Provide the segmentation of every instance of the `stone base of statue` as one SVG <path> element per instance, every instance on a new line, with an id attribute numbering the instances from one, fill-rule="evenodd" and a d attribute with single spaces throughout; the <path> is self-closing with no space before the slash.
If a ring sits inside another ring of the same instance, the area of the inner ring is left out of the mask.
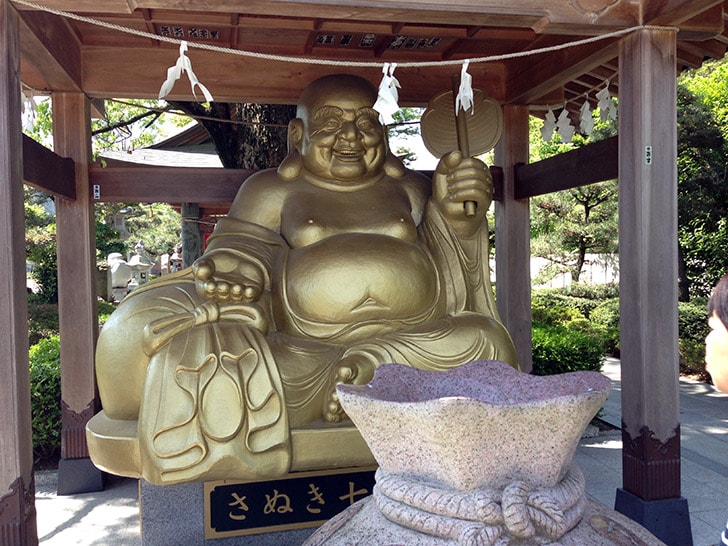
<path id="1" fill-rule="evenodd" d="M 530 376 L 498 361 L 477 361 L 446 372 L 427 372 L 395 364 L 380 366 L 369 386 L 337 386 L 341 404 L 360 430 L 379 465 L 372 497 L 361 500 L 328 522 L 309 538 L 305 546 L 372 544 L 514 546 L 551 544 L 589 546 L 632 544 L 655 546 L 664 544 L 635 522 L 586 498 L 584 475 L 571 462 L 584 430 L 608 396 L 609 379 L 595 372 L 579 372 L 543 377 Z"/>
<path id="2" fill-rule="evenodd" d="M 236 536 L 206 539 L 204 485 L 201 481 L 167 486 L 158 486 L 141 479 L 140 494 L 141 527 L 142 545 L 147 546 L 167 545 L 172 546 L 228 546 L 244 544 L 248 546 L 267 546 L 300 545 L 316 530 L 311 528 L 274 531 L 250 535 L 244 537 Z"/>
<path id="3" fill-rule="evenodd" d="M 144 545 L 209 545 L 221 546 L 244 543 L 249 546 L 265 546 L 300 545 L 320 526 L 372 492 L 375 467 L 369 466 L 307 472 L 296 472 L 274 480 L 245 481 L 225 480 L 159 486 L 141 479 L 140 484 L 141 533 Z"/>

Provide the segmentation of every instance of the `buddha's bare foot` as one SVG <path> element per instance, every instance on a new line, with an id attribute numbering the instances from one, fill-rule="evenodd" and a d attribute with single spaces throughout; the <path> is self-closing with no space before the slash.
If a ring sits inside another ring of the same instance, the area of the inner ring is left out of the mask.
<path id="1" fill-rule="evenodd" d="M 339 422 L 346 418 L 346 414 L 341 405 L 336 390 L 336 385 L 343 384 L 366 384 L 373 377 L 374 367 L 372 363 L 367 359 L 361 356 L 354 355 L 343 358 L 339 363 L 334 381 L 334 388 L 331 393 L 324 409 L 324 420 L 331 423 Z"/>

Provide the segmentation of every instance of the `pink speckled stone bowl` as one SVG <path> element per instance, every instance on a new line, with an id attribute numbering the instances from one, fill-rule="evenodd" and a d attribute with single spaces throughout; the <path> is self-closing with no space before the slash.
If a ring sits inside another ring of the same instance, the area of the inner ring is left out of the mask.
<path id="1" fill-rule="evenodd" d="M 500 361 L 475 361 L 445 372 L 424 371 L 399 364 L 386 364 L 379 367 L 369 385 L 339 385 L 337 389 L 342 406 L 360 431 L 382 469 L 389 473 L 406 475 L 463 491 L 485 488 L 499 489 L 515 481 L 522 481 L 534 488 L 554 486 L 563 478 L 585 428 L 607 398 L 610 380 L 598 372 L 576 372 L 542 377 L 525 374 Z"/>

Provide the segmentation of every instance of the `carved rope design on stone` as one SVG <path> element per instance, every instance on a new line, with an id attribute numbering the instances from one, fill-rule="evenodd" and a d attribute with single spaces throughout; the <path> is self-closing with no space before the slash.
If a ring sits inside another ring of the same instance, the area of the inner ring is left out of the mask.
<path id="1" fill-rule="evenodd" d="M 520 540 L 528 538 L 543 544 L 553 543 L 578 524 L 584 512 L 586 501 L 584 476 L 578 467 L 572 465 L 562 480 L 552 488 L 530 489 L 528 485 L 520 481 L 513 482 L 500 491 L 486 489 L 464 492 L 442 489 L 409 479 L 403 476 L 389 474 L 381 469 L 377 470 L 373 497 L 377 507 L 388 520 L 416 531 L 454 541 L 463 546 L 504 546 L 510 543 L 511 539 Z"/>

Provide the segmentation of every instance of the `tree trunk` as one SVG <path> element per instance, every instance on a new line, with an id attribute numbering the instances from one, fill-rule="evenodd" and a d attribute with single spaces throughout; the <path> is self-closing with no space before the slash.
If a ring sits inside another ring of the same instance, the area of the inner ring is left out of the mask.
<path id="1" fill-rule="evenodd" d="M 585 262 L 586 248 L 586 243 L 583 237 L 580 237 L 578 250 L 576 262 L 572 270 L 572 282 L 576 283 L 579 282 L 581 273 Z"/>
<path id="2" fill-rule="evenodd" d="M 277 167 L 287 154 L 287 124 L 296 116 L 296 107 L 291 105 L 273 105 L 234 103 L 211 103 L 207 106 L 196 102 L 168 101 L 170 105 L 196 118 L 210 136 L 224 168 L 261 169 Z M 185 257 L 185 262 L 190 264 L 199 257 L 204 249 L 201 245 L 195 246 L 194 241 L 185 241 L 191 235 L 189 227 L 182 230 L 184 252 L 200 247 L 198 253 Z M 201 237 L 191 237 L 201 241 Z M 198 230 L 200 224 L 194 223 Z"/>
<path id="3" fill-rule="evenodd" d="M 206 107 L 199 103 L 174 101 L 171 105 L 199 119 L 199 123 L 206 129 L 214 144 L 224 168 L 264 169 L 278 166 L 287 153 L 287 124 L 296 114 L 296 107 L 291 105 L 270 105 L 235 103 L 211 103 Z"/>
<path id="4" fill-rule="evenodd" d="M 684 252 L 681 246 L 678 243 L 678 301 L 685 302 L 690 301 L 690 281 L 687 275 L 687 268 L 684 257 Z"/>

